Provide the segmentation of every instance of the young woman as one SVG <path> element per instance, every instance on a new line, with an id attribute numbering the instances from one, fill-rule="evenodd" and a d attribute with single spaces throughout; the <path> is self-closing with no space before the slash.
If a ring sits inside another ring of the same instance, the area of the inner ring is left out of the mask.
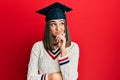
<path id="1" fill-rule="evenodd" d="M 78 76 L 78 70 L 77 72 L 78 66 L 79 52 L 79 48 L 77 44 L 76 43 L 71 41 L 70 38 L 66 21 L 66 16 L 65 12 L 71 11 L 71 8 L 66 7 L 66 6 L 61 4 L 57 2 L 53 4 L 41 10 L 40 10 L 36 12 L 42 14 L 46 16 L 46 25 L 44 35 L 44 39 L 41 41 L 36 42 L 33 46 L 31 52 L 30 59 L 29 63 L 28 68 L 27 80 L 77 80 Z"/>

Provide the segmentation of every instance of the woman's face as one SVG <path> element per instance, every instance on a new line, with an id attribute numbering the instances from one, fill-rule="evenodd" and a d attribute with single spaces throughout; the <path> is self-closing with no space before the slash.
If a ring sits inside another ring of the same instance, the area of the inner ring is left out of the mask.
<path id="1" fill-rule="evenodd" d="M 65 31 L 65 24 L 64 26 L 65 20 L 63 19 L 59 19 L 57 20 L 50 20 L 50 29 L 53 36 L 56 36 L 60 34 L 60 33 L 64 33 Z"/>

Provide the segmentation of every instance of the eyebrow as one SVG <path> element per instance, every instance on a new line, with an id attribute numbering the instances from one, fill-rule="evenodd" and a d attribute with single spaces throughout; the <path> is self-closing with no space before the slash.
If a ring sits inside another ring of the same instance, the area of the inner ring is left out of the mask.
<path id="1" fill-rule="evenodd" d="M 61 20 L 58 22 L 60 22 L 65 20 Z"/>
<path id="2" fill-rule="evenodd" d="M 49 22 L 57 22 L 53 20 L 52 20 Z M 61 20 L 58 22 L 60 22 L 65 20 Z"/>
<path id="3" fill-rule="evenodd" d="M 49 21 L 52 22 L 56 22 L 54 21 Z"/>

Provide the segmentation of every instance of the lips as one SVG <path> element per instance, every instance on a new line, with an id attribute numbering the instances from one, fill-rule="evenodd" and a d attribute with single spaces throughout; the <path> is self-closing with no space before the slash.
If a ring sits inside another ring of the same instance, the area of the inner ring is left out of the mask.
<path id="1" fill-rule="evenodd" d="M 55 32 L 56 35 L 57 33 L 57 35 L 61 33 L 62 31 L 58 32 Z"/>

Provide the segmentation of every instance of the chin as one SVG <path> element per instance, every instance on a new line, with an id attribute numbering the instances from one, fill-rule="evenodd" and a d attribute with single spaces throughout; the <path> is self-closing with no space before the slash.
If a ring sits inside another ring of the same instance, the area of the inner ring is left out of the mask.
<path id="1" fill-rule="evenodd" d="M 56 37 L 57 35 L 52 34 L 54 35 L 51 36 Z"/>
<path id="2" fill-rule="evenodd" d="M 54 33 L 56 34 L 53 34 L 53 36 L 57 36 L 59 34 Z"/>

